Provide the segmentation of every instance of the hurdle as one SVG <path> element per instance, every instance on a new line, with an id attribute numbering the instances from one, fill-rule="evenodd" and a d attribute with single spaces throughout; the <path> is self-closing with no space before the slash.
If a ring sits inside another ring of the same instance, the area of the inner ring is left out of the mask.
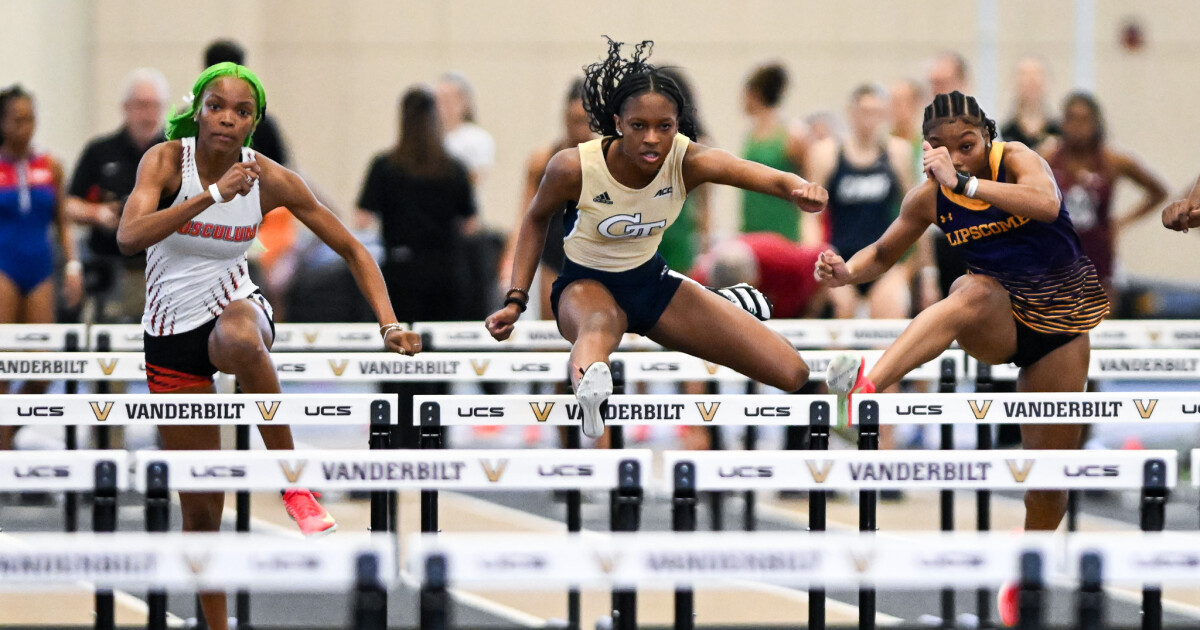
<path id="1" fill-rule="evenodd" d="M 399 583 L 395 544 L 388 536 L 373 536 L 366 540 L 299 540 L 259 534 L 144 534 L 126 533 L 76 534 L 31 534 L 14 541 L 0 539 L 0 590 L 63 589 L 83 583 L 93 584 L 100 591 L 145 589 L 158 591 L 175 590 L 195 591 L 255 588 L 270 591 L 354 591 L 356 601 L 350 621 L 355 629 L 373 629 L 386 627 L 386 608 L 380 607 L 378 597 L 388 585 Z M 167 626 L 165 606 L 153 606 L 146 626 L 153 630 L 164 630 Z"/>
<path id="2" fill-rule="evenodd" d="M 376 325 L 369 323 L 322 323 L 316 324 L 276 323 L 274 341 L 272 347 L 273 352 L 327 351 L 378 352 L 384 347 Z M 89 343 L 88 349 L 99 351 L 143 352 L 144 331 L 140 324 L 94 324 L 87 327 Z M 410 329 L 406 324 L 401 324 L 401 331 Z"/>
<path id="3" fill-rule="evenodd" d="M 993 490 L 1066 489 L 1141 489 L 1144 531 L 1161 531 L 1166 490 L 1175 486 L 1175 451 L 1033 451 L 1009 452 L 985 451 L 837 451 L 818 453 L 763 451 L 751 452 L 664 452 L 664 469 L 671 471 L 676 484 L 672 494 L 685 497 L 696 490 L 790 490 L 975 489 L 983 487 Z M 859 590 L 860 628 L 874 628 L 875 594 L 873 587 Z M 1147 620 L 1156 613 L 1161 625 L 1161 592 L 1147 587 L 1143 596 Z M 810 596 L 810 627 L 824 627 L 824 599 L 819 592 L 817 597 Z M 875 532 L 877 527 L 873 511 L 860 504 L 860 532 Z"/>
<path id="4" fill-rule="evenodd" d="M 983 450 L 991 449 L 990 424 L 1036 424 L 1171 423 L 1193 424 L 1200 420 L 1200 407 L 1196 396 L 1185 392 L 1141 393 L 991 393 L 988 386 L 982 392 L 929 395 L 925 394 L 864 394 L 856 397 L 861 432 L 868 434 L 877 433 L 879 425 L 928 424 L 948 424 L 977 424 Z M 990 529 L 990 489 L 978 489 L 976 493 L 976 523 L 979 531 Z M 1066 488 L 1068 492 L 1067 531 L 1077 530 L 1077 489 Z M 991 609 L 991 592 L 980 591 L 977 595 L 980 618 L 984 620 Z M 1147 500 L 1165 504 L 1167 491 L 1162 490 L 1160 496 Z M 1149 515 L 1159 514 L 1157 529 L 1161 529 L 1161 510 L 1148 510 Z M 1154 530 L 1152 524 L 1143 523 L 1143 529 Z M 873 500 L 866 509 L 874 510 Z"/>
<path id="5" fill-rule="evenodd" d="M 395 424 L 398 407 L 396 396 L 384 394 L 344 394 L 332 399 L 326 394 L 185 394 L 166 396 L 150 394 L 72 394 L 63 396 L 13 395 L 0 397 L 0 424 L 25 424 L 34 421 L 44 425 L 87 426 L 140 425 L 145 426 L 206 424 L 233 425 L 238 428 L 237 453 L 249 452 L 249 425 L 370 425 L 369 446 L 373 449 L 389 449 L 391 429 Z M 378 532 L 389 531 L 392 527 L 389 517 L 390 493 L 382 491 L 371 492 L 371 529 Z M 247 491 L 239 491 L 236 496 L 236 531 L 247 532 L 250 528 L 250 498 Z M 250 594 L 238 592 L 236 596 L 237 616 L 240 623 L 249 623 Z M 71 501 L 65 502 L 67 531 L 75 531 Z"/>
<path id="6" fill-rule="evenodd" d="M 413 537 L 406 566 L 423 580 L 423 589 L 431 589 L 435 583 L 506 590 L 537 590 L 571 585 L 603 588 L 618 584 L 637 588 L 691 590 L 698 586 L 761 583 L 797 588 L 831 587 L 852 589 L 866 586 L 902 589 L 974 586 L 991 588 L 1007 580 L 1020 582 L 1020 628 L 1044 628 L 1045 590 L 1048 581 L 1071 582 L 1079 589 L 1075 608 L 1079 629 L 1096 630 L 1102 627 L 1105 602 L 1103 585 L 1139 585 L 1150 583 L 1193 585 L 1200 583 L 1200 536 L 1189 534 L 1112 533 L 1108 534 L 953 534 L 917 533 L 906 536 L 903 544 L 876 536 L 860 534 L 695 533 L 684 536 L 644 533 L 553 537 L 512 534 L 454 534 L 437 537 Z M 441 630 L 452 627 L 445 619 L 444 625 L 426 626 L 422 630 Z"/>
<path id="7" fill-rule="evenodd" d="M 115 532 L 117 519 L 117 491 L 128 487 L 128 455 L 123 451 L 76 450 L 72 451 L 29 452 L 25 451 L 0 451 L 0 492 L 73 492 L 89 491 L 93 493 L 92 532 Z M 112 590 L 100 589 L 95 592 L 96 630 L 113 630 L 116 615 Z M 67 522 L 68 532 L 73 524 Z"/>
<path id="8" fill-rule="evenodd" d="M 390 450 L 384 451 L 310 450 L 282 454 L 278 452 L 188 451 L 136 452 L 134 486 L 146 492 L 149 512 L 153 494 L 165 496 L 168 490 L 195 491 L 260 490 L 293 487 L 337 489 L 420 490 L 423 494 L 443 490 L 477 491 L 590 489 L 611 491 L 610 525 L 613 531 L 636 531 L 639 526 L 645 476 L 650 472 L 651 453 L 644 450 L 603 451 L 537 450 Z M 636 596 L 618 590 L 613 594 L 614 606 L 626 620 L 624 628 L 636 627 Z M 437 512 L 422 510 L 421 531 L 429 533 L 438 532 Z M 165 506 L 153 508 L 165 519 Z"/>

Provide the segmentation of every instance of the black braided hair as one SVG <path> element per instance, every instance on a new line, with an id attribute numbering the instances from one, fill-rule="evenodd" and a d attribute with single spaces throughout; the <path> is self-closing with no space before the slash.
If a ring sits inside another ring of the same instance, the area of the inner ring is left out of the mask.
<path id="1" fill-rule="evenodd" d="M 679 131 L 693 140 L 697 138 L 695 124 L 690 104 L 675 81 L 647 62 L 653 48 L 653 41 L 647 40 L 635 45 L 632 57 L 628 60 L 621 56 L 622 43 L 605 36 L 608 43 L 608 53 L 604 60 L 584 67 L 583 106 L 589 117 L 590 127 L 594 132 L 610 137 L 618 135 L 614 115 L 620 115 L 626 101 L 647 92 L 663 94 L 676 104 Z"/>
<path id="2" fill-rule="evenodd" d="M 937 94 L 930 105 L 925 108 L 922 130 L 923 135 L 926 139 L 933 129 L 945 123 L 960 121 L 982 128 L 988 141 L 994 140 L 998 135 L 995 121 L 987 117 L 973 96 L 967 96 L 956 90 L 948 94 Z"/>
<path id="3" fill-rule="evenodd" d="M 0 123 L 7 114 L 7 110 L 10 104 L 14 101 L 21 98 L 32 99 L 32 95 L 28 92 L 19 84 L 14 84 L 0 91 Z M 4 141 L 3 134 L 0 130 L 0 146 Z"/>

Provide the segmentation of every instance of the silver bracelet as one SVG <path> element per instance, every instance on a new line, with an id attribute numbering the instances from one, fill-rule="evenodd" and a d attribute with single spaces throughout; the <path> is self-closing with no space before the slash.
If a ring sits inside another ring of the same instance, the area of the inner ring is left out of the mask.
<path id="1" fill-rule="evenodd" d="M 387 335 L 390 331 L 395 330 L 403 330 L 403 325 L 399 323 L 390 323 L 380 327 L 380 333 L 382 337 L 386 340 Z"/>
<path id="2" fill-rule="evenodd" d="M 214 202 L 218 204 L 222 204 L 227 201 L 222 197 L 219 188 L 215 182 L 208 187 L 208 191 Z"/>
<path id="3" fill-rule="evenodd" d="M 977 191 L 978 185 L 978 179 L 974 176 L 970 177 L 966 186 L 965 192 L 965 196 L 969 198 L 974 198 Z"/>

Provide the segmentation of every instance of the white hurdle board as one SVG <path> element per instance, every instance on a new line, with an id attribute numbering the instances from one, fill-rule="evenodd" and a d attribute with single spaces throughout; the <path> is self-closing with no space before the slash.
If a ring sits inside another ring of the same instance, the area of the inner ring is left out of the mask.
<path id="1" fill-rule="evenodd" d="M 622 461 L 632 461 L 638 464 L 642 484 L 650 477 L 651 452 L 647 450 L 315 450 L 293 451 L 139 451 L 135 453 L 134 488 L 145 490 L 147 468 L 155 462 L 164 462 L 168 468 L 168 484 L 172 490 L 216 491 L 233 490 L 277 490 L 293 487 L 354 490 L 404 490 L 408 489 L 469 490 L 563 489 L 610 489 L 618 487 Z"/>
<path id="2" fill-rule="evenodd" d="M 0 451 L 0 492 L 22 492 L 29 491 L 46 492 L 91 490 L 95 488 L 95 468 L 101 462 L 111 462 L 115 464 L 117 489 L 126 489 L 129 484 L 129 453 L 119 450 L 75 450 L 71 451 Z"/>
<path id="3" fill-rule="evenodd" d="M 74 333 L 77 337 L 80 350 L 86 349 L 87 339 L 87 326 L 83 324 L 2 324 L 0 328 L 0 351 L 65 351 L 67 334 Z"/>
<path id="4" fill-rule="evenodd" d="M 1176 484 L 1176 450 L 1109 451 L 1105 450 L 1023 450 L 1017 451 L 670 451 L 663 453 L 665 479 L 672 479 L 676 464 L 693 466 L 697 490 L 828 490 L 895 489 L 913 490 L 948 489 L 975 490 L 1077 489 L 1141 489 L 1144 484 L 1144 467 L 1149 460 L 1162 460 L 1165 465 L 1165 482 L 1169 488 Z"/>
<path id="5" fill-rule="evenodd" d="M 330 352 L 324 353 L 282 352 L 271 355 L 279 377 L 284 382 L 338 381 L 353 382 L 483 382 L 566 383 L 569 354 L 564 352 L 529 353 L 525 352 L 489 353 L 426 352 L 412 357 L 382 352 Z M 136 352 L 95 352 L 61 353 L 14 352 L 0 354 L 0 380 L 29 378 L 92 381 L 115 380 L 133 381 L 145 379 L 144 355 Z M 747 382 L 748 378 L 728 368 L 680 352 L 618 352 L 611 359 L 625 362 L 627 382 L 666 382 L 699 381 Z M 950 351 L 911 372 L 906 378 L 913 380 L 937 380 L 943 358 L 952 361 L 958 374 L 962 373 L 961 352 Z M 813 351 L 800 353 L 810 367 L 810 380 L 823 379 L 830 362 L 842 351 Z M 882 355 L 882 351 L 863 351 L 869 367 Z"/>
<path id="6" fill-rule="evenodd" d="M 378 325 L 370 323 L 326 323 L 314 324 L 276 323 L 272 351 L 294 352 L 299 351 L 344 351 L 377 352 L 384 348 Z M 98 349 L 101 335 L 107 335 L 109 340 L 109 351 L 122 352 L 142 352 L 144 348 L 143 327 L 137 324 L 98 324 L 88 327 L 89 349 Z M 408 326 L 402 323 L 402 329 L 407 330 Z"/>
<path id="7" fill-rule="evenodd" d="M 1061 543 L 1048 534 L 905 533 L 905 539 L 846 533 L 809 532 L 805 534 L 766 532 L 640 532 L 599 535 L 455 534 L 414 534 L 410 538 L 407 570 L 423 580 L 426 560 L 435 554 L 445 557 L 450 587 L 533 590 L 559 588 L 570 585 L 593 588 L 617 586 L 652 590 L 758 582 L 797 587 L 824 585 L 829 588 L 858 588 L 861 584 L 904 589 L 980 586 L 994 587 L 1017 576 L 1021 552 L 1037 551 L 1047 558 L 1061 556 Z M 1059 562 L 1046 561 L 1047 572 L 1059 567 Z"/>
<path id="8" fill-rule="evenodd" d="M 665 425 L 785 426 L 809 424 L 811 406 L 816 403 L 825 403 L 829 421 L 835 425 L 836 397 L 832 395 L 615 395 L 609 398 L 605 424 L 619 426 Z M 582 420 L 581 408 L 573 395 L 413 395 L 414 418 L 425 418 L 427 413 L 436 410 L 440 424 L 445 426 L 466 425 L 526 426 L 543 424 L 562 426 L 578 426 Z"/>
<path id="9" fill-rule="evenodd" d="M 60 589 L 78 589 L 80 582 L 94 583 L 98 588 L 195 590 L 240 588 L 261 591 L 297 591 L 310 592 L 351 591 L 355 586 L 357 556 L 366 552 L 377 556 L 380 581 L 387 586 L 398 581 L 395 546 L 387 535 L 355 538 L 339 536 L 314 540 L 256 534 L 174 533 L 155 534 L 122 532 L 103 534 L 22 534 L 0 539 L 0 591 Z"/>
<path id="10" fill-rule="evenodd" d="M 384 400 L 389 402 L 388 424 L 396 424 L 398 416 L 398 394 L 175 394 L 169 395 L 141 394 L 62 394 L 53 396 L 39 395 L 0 395 L 0 425 L 22 425 L 34 423 L 42 425 L 230 425 L 365 425 L 371 422 L 373 402 Z"/>
<path id="11" fill-rule="evenodd" d="M 879 405 L 879 424 L 995 424 L 999 423 L 1034 424 L 1200 424 L 1200 392 L 1132 392 L 1128 393 L 1035 393 L 859 394 L 853 397 L 854 414 L 863 402 L 873 401 Z"/>
<path id="12" fill-rule="evenodd" d="M 1046 533 L 905 532 L 901 538 L 870 533 L 812 532 L 802 535 L 767 532 L 696 532 L 683 535 L 659 532 L 640 532 L 599 535 L 491 534 L 411 534 L 406 569 L 423 581 L 427 559 L 438 555 L 446 560 L 450 587 L 532 591 L 577 586 L 595 589 L 614 586 L 661 589 L 756 582 L 798 587 L 813 586 L 848 589 L 866 586 L 909 590 L 942 588 L 991 587 L 1018 578 L 1021 554 L 1028 552 L 1041 554 L 1045 583 L 1079 582 L 1083 554 L 1094 553 L 1100 556 L 1104 585 L 1151 585 L 1194 586 L 1200 583 L 1200 534 L 1175 532 L 1159 533 L 1126 532 L 1055 535 Z"/>
<path id="13" fill-rule="evenodd" d="M 1149 380 L 1200 381 L 1200 350 L 1192 349 L 1092 349 L 1090 356 L 1088 376 L 1090 380 Z M 991 373 L 993 380 L 1016 380 L 1019 370 L 1014 364 L 992 365 Z M 968 378 L 974 380 L 978 372 L 978 360 L 968 357 Z"/>

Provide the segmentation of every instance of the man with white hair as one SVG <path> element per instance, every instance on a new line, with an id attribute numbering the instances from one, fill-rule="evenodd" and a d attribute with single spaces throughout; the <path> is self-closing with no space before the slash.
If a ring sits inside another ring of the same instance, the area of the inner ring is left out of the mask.
<path id="1" fill-rule="evenodd" d="M 152 146 L 162 141 L 166 107 L 169 97 L 168 83 L 162 73 L 152 68 L 137 68 L 126 76 L 121 94 L 122 126 L 114 132 L 93 139 L 86 146 L 75 167 L 68 191 L 67 211 L 76 222 L 90 226 L 87 252 L 84 256 L 88 317 L 93 322 L 135 322 L 140 320 L 143 307 L 145 254 L 125 258 L 120 254 L 116 242 L 116 230 L 125 201 L 134 186 L 138 166 L 144 153 Z"/>

